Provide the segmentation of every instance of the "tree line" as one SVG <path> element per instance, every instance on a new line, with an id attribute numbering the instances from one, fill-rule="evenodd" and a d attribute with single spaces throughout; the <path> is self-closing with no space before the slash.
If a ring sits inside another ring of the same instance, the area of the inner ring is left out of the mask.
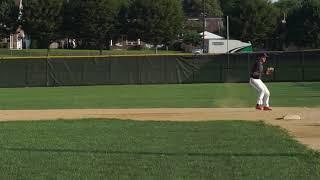
<path id="1" fill-rule="evenodd" d="M 0 9 L 0 38 L 7 37 L 20 26 L 33 40 L 38 40 L 40 47 L 48 47 L 50 43 L 59 39 L 68 38 L 76 39 L 82 42 L 82 48 L 94 47 L 98 49 L 109 48 L 110 39 L 118 39 L 124 35 L 129 39 L 137 39 L 155 45 L 161 44 L 177 48 L 174 44 L 178 42 L 187 44 L 200 45 L 201 39 L 198 33 L 202 31 L 202 17 L 224 17 L 229 16 L 230 22 L 230 38 L 245 41 L 251 41 L 254 47 L 263 48 L 267 47 L 268 42 L 280 43 L 280 46 L 269 46 L 269 50 L 281 50 L 285 46 L 292 44 L 304 48 L 318 48 L 320 43 L 320 0 L 280 0 L 274 4 L 269 0 L 49 0 L 23 0 L 23 9 L 19 19 L 19 9 L 15 4 L 14 0 L 1 0 Z M 199 20 L 190 22 L 191 18 Z"/>

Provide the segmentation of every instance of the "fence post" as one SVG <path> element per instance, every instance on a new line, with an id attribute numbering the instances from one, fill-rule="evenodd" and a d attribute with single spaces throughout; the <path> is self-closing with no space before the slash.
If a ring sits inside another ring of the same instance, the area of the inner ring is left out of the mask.
<path id="1" fill-rule="evenodd" d="M 104 71 L 105 69 L 104 83 L 107 84 L 113 82 L 112 79 L 113 77 L 111 71 L 111 67 L 114 60 L 115 59 L 111 59 L 103 58 L 103 60 L 105 68 Z"/>
<path id="2" fill-rule="evenodd" d="M 305 64 L 304 60 L 305 62 L 304 51 L 302 51 L 302 64 L 301 62 L 302 70 L 302 81 L 305 81 Z"/>
<path id="3" fill-rule="evenodd" d="M 273 79 L 272 79 L 275 83 L 276 79 L 276 68 L 274 67 L 277 67 L 277 63 L 279 58 L 279 54 L 274 54 L 275 58 L 274 57 L 274 62 L 273 66 L 275 69 L 273 73 Z"/>
<path id="4" fill-rule="evenodd" d="M 274 81 L 278 82 L 280 80 L 277 80 L 277 72 L 280 67 L 279 68 L 279 63 L 281 55 L 281 53 L 277 54 L 275 61 L 275 69 L 273 73 L 273 77 Z"/>
<path id="5" fill-rule="evenodd" d="M 47 55 L 46 62 L 46 86 L 49 87 L 49 63 L 48 60 L 49 62 L 48 57 Z"/>
<path id="6" fill-rule="evenodd" d="M 250 79 L 250 75 L 248 75 L 252 72 L 250 72 L 251 70 L 250 61 L 250 56 L 248 52 L 247 54 L 247 74 L 249 77 Z"/>
<path id="7" fill-rule="evenodd" d="M 137 57 L 135 59 L 136 63 L 136 67 L 137 77 L 136 76 L 137 80 L 136 78 L 136 84 L 142 84 L 141 79 L 142 79 L 141 76 L 142 76 L 141 73 L 140 68 L 141 70 L 140 66 L 141 68 L 141 64 L 142 62 L 140 61 L 143 61 L 147 58 L 142 59 L 144 60 L 139 60 L 141 59 Z"/>
<path id="8" fill-rule="evenodd" d="M 168 63 L 167 64 L 168 59 L 166 59 L 162 62 L 164 63 L 162 64 L 164 68 L 163 79 L 162 83 L 167 83 L 170 81 L 170 83 L 172 82 L 169 80 L 172 80 L 170 79 L 168 79 L 168 75 L 170 77 L 168 73 L 167 67 Z M 176 55 L 174 59 L 178 58 L 176 57 Z"/>
<path id="9" fill-rule="evenodd" d="M 80 61 L 81 63 L 81 84 L 86 84 L 84 80 L 85 78 L 85 62 L 87 61 Z"/>
<path id="10" fill-rule="evenodd" d="M 24 62 L 25 64 L 25 86 L 28 87 L 29 85 L 28 72 L 28 64 L 25 60 Z"/>

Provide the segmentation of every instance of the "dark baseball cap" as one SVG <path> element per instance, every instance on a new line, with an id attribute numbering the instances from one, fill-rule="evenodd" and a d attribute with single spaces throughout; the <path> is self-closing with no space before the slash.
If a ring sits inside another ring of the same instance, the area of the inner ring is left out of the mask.
<path id="1" fill-rule="evenodd" d="M 269 57 L 267 53 L 262 53 L 258 56 L 261 57 Z"/>

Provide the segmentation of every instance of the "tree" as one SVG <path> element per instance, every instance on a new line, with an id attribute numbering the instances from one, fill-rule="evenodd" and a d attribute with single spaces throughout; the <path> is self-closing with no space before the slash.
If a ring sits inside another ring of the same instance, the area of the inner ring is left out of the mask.
<path id="1" fill-rule="evenodd" d="M 241 2 L 241 0 L 220 0 L 221 7 L 222 11 L 225 15 L 229 15 L 233 14 L 233 13 L 239 5 Z"/>
<path id="2" fill-rule="evenodd" d="M 129 8 L 131 1 L 132 0 L 123 0 L 121 1 L 119 0 L 119 11 L 116 18 L 115 25 L 115 30 L 116 30 L 113 35 L 114 38 L 120 38 L 121 35 L 127 35 L 129 30 L 128 18 Z"/>
<path id="3" fill-rule="evenodd" d="M 77 30 L 76 33 L 76 37 L 80 39 L 86 43 L 91 43 L 95 46 L 100 50 L 100 54 L 102 54 L 102 49 L 109 47 L 109 41 L 112 37 L 115 32 L 115 24 L 116 18 L 119 12 L 120 6 L 119 1 L 115 0 L 79 0 L 76 9 L 77 15 L 74 19 L 74 26 Z"/>
<path id="4" fill-rule="evenodd" d="M 197 46 L 201 45 L 202 39 L 202 37 L 198 32 L 194 31 L 188 31 L 184 34 L 183 39 L 183 43 L 187 45 Z"/>
<path id="5" fill-rule="evenodd" d="M 18 20 L 19 13 L 19 9 L 17 5 L 15 4 L 13 0 L 1 0 L 0 7 L 0 37 L 8 37 L 10 34 L 11 33 L 15 32 L 18 27 L 19 23 Z"/>
<path id="6" fill-rule="evenodd" d="M 23 28 L 27 34 L 31 36 L 32 40 L 36 39 L 40 41 L 40 47 L 44 47 L 49 49 L 49 45 L 54 41 L 60 38 L 59 33 L 58 33 L 62 24 L 63 20 L 62 15 L 63 8 L 63 4 L 64 0 L 52 0 L 48 1 L 42 0 L 23 0 L 22 22 Z"/>
<path id="7" fill-rule="evenodd" d="M 189 19 L 185 19 L 185 23 L 184 21 L 183 26 L 184 33 L 186 32 L 193 31 L 198 32 L 202 32 L 203 30 L 203 23 L 202 19 L 195 20 Z"/>
<path id="8" fill-rule="evenodd" d="M 129 33 L 134 35 L 137 38 L 141 38 L 145 42 L 151 43 L 156 46 L 162 44 L 167 45 L 174 40 L 177 39 L 182 27 L 183 14 L 181 4 L 179 0 L 134 0 L 130 7 L 128 19 L 130 27 Z"/>
<path id="9" fill-rule="evenodd" d="M 278 24 L 273 36 L 277 38 L 277 43 L 276 43 L 278 47 L 275 48 L 275 50 L 284 50 L 289 42 L 288 41 L 288 36 L 287 21 L 287 17 L 291 15 L 295 9 L 299 7 L 300 4 L 301 6 L 301 0 L 280 0 L 272 4 L 278 9 L 278 13 L 279 12 L 277 19 Z M 297 27 L 292 27 L 295 28 Z"/>
<path id="10" fill-rule="evenodd" d="M 203 12 L 203 2 L 206 4 L 204 4 L 206 16 L 213 17 L 219 17 L 223 15 L 220 5 L 220 4 L 219 0 L 185 0 L 181 3 L 183 3 L 183 7 L 184 11 L 188 17 L 201 17 L 201 16 Z"/>
<path id="11" fill-rule="evenodd" d="M 74 25 L 77 14 L 76 8 L 79 3 L 80 2 L 76 0 L 68 1 L 70 0 L 65 0 L 62 14 L 63 14 L 63 22 L 59 31 L 59 34 L 63 37 L 68 39 L 68 43 L 67 47 L 69 47 L 69 39 L 75 39 L 77 30 Z"/>
<path id="12" fill-rule="evenodd" d="M 183 8 L 183 9 L 187 17 L 186 21 L 184 23 L 184 29 L 186 32 L 185 34 L 191 33 L 189 32 L 191 31 L 203 32 L 203 12 L 206 18 L 211 17 L 221 17 L 223 14 L 221 9 L 219 0 L 184 0 L 183 2 L 182 0 Z M 197 20 L 191 19 L 189 18 L 195 18 L 199 20 Z"/>
<path id="13" fill-rule="evenodd" d="M 288 41 L 293 43 L 301 47 L 318 48 L 320 45 L 320 10 L 319 12 L 320 6 L 320 1 L 318 0 L 303 0 L 301 4 L 301 5 L 294 9 L 292 13 L 290 14 L 289 14 L 287 23 L 288 31 Z"/>
<path id="14" fill-rule="evenodd" d="M 230 36 L 233 38 L 239 39 L 243 41 L 251 41 L 257 47 L 264 47 L 264 41 L 269 37 L 270 37 L 275 30 L 277 23 L 278 10 L 275 8 L 269 0 L 226 0 L 226 4 L 223 6 L 223 10 L 226 15 L 230 16 Z"/>
<path id="15" fill-rule="evenodd" d="M 274 3 L 275 8 L 276 6 L 281 12 L 281 16 L 284 12 L 286 14 L 290 13 L 301 4 L 301 0 L 280 0 Z"/>

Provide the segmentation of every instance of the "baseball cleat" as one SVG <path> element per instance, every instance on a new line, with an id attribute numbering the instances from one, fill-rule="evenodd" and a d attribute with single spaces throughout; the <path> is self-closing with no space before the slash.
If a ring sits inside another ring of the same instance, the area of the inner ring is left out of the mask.
<path id="1" fill-rule="evenodd" d="M 266 106 L 262 108 L 264 109 L 262 110 L 270 111 L 273 109 L 271 108 Z"/>
<path id="2" fill-rule="evenodd" d="M 263 106 L 257 104 L 256 107 L 257 110 L 263 110 L 264 109 Z"/>

